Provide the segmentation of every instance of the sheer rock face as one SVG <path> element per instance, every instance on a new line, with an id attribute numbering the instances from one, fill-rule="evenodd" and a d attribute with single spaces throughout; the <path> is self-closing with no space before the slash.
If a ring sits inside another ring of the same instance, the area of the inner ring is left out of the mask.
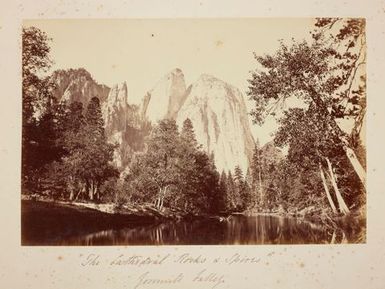
<path id="1" fill-rule="evenodd" d="M 56 71 L 52 74 L 51 79 L 56 85 L 56 88 L 54 92 L 55 97 L 60 101 L 75 102 L 75 101 L 83 103 L 83 105 L 85 108 L 92 97 L 98 97 L 101 102 L 104 102 L 108 95 L 110 90 L 110 88 L 104 85 L 100 84 L 93 80 L 89 72 L 82 68 L 77 69 L 61 70 Z"/>
<path id="2" fill-rule="evenodd" d="M 186 89 L 183 73 L 180 69 L 175 69 L 158 82 L 153 89 L 144 96 L 142 110 L 143 116 L 148 119 L 153 123 L 163 118 L 175 119 L 180 128 L 186 118 L 190 118 L 193 124 L 197 140 L 201 144 L 207 153 L 214 153 L 215 163 L 217 167 L 218 171 L 229 170 L 233 171 L 238 164 L 245 173 L 250 163 L 254 146 L 254 142 L 249 125 L 246 106 L 242 93 L 236 88 L 212 76 L 204 74 L 194 83 Z"/>
<path id="3" fill-rule="evenodd" d="M 128 92 L 127 85 L 124 81 L 122 84 L 116 85 L 111 89 L 106 100 L 102 105 L 102 112 L 105 126 L 105 130 L 107 138 L 109 142 L 117 144 L 118 148 L 114 152 L 114 162 L 118 167 L 122 167 L 125 161 L 130 153 L 129 147 L 126 145 L 124 136 L 127 128 L 127 123 L 129 111 L 130 108 L 128 102 Z"/>
<path id="4" fill-rule="evenodd" d="M 153 89 L 148 92 L 144 97 L 142 103 L 142 114 L 148 118 L 152 123 L 156 123 L 157 121 L 165 118 L 174 119 L 183 103 L 186 96 L 186 86 L 183 73 L 180 69 L 176 68 L 169 73 L 164 77 L 155 85 Z"/>
<path id="5" fill-rule="evenodd" d="M 109 141 L 118 145 L 114 155 L 114 163 L 122 169 L 127 165 L 134 150 L 140 150 L 143 140 L 138 140 L 138 132 L 147 119 L 154 124 L 159 120 L 164 118 L 175 119 L 180 128 L 186 118 L 190 118 L 193 124 L 197 140 L 208 153 L 214 153 L 215 161 L 218 171 L 233 171 L 236 165 L 240 166 L 245 173 L 250 162 L 254 145 L 254 140 L 250 130 L 245 102 L 242 93 L 236 88 L 212 76 L 204 74 L 193 84 L 186 88 L 183 72 L 179 69 L 175 69 L 162 78 L 143 98 L 141 107 L 130 104 L 130 98 L 126 82 L 110 88 L 96 83 L 85 69 L 55 71 L 51 77 L 57 85 L 55 92 L 57 99 L 70 102 L 81 101 L 85 108 L 92 97 L 97 96 L 101 102 L 107 137 Z"/>
<path id="6" fill-rule="evenodd" d="M 143 141 L 139 132 L 143 129 L 143 125 L 144 123 L 140 115 L 140 108 L 133 104 L 129 104 L 129 95 L 126 82 L 121 83 L 121 84 L 113 86 L 106 100 L 102 105 L 102 110 L 105 126 L 105 130 L 108 141 L 117 145 L 117 147 L 114 152 L 114 162 L 119 168 L 124 169 L 129 163 L 134 151 L 140 150 L 143 144 Z"/>
<path id="7" fill-rule="evenodd" d="M 97 83 L 85 69 L 81 68 L 80 69 L 58 70 L 52 74 L 51 79 L 56 85 L 54 93 L 55 97 L 60 101 L 65 101 L 69 103 L 77 101 L 83 103 L 83 108 L 86 109 L 88 103 L 92 97 L 98 97 L 100 101 L 105 126 L 105 130 L 108 141 L 118 145 L 114 152 L 114 162 L 118 167 L 122 168 L 127 164 L 132 152 L 127 140 L 128 135 L 127 130 L 127 125 L 138 127 L 139 117 L 138 107 L 128 105 L 128 90 L 126 82 L 116 85 L 112 88 Z"/>
<path id="8" fill-rule="evenodd" d="M 107 136 L 122 131 L 126 129 L 129 106 L 128 101 L 128 92 L 127 85 L 124 81 L 122 84 L 116 85 L 111 89 L 106 100 L 102 105 L 102 110 Z"/>
<path id="9" fill-rule="evenodd" d="M 203 74 L 188 90 L 186 99 L 178 113 L 176 119 L 180 128 L 186 118 L 188 118 L 192 121 L 198 142 L 203 145 L 204 150 L 210 153 L 214 153 L 215 163 L 219 172 L 223 170 L 234 170 L 235 166 L 239 165 L 245 174 L 251 159 L 254 146 L 254 142 L 249 125 L 246 107 L 242 93 L 236 88 L 210 75 Z"/>

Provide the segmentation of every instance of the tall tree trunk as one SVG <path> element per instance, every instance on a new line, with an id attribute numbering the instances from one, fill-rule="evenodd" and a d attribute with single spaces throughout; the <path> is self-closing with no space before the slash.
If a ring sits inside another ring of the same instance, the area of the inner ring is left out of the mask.
<path id="1" fill-rule="evenodd" d="M 89 192 L 90 184 L 89 180 L 87 180 L 85 181 L 84 194 L 85 198 L 87 198 L 87 193 L 89 198 Z"/>
<path id="2" fill-rule="evenodd" d="M 160 211 L 162 211 L 163 207 L 163 200 L 164 196 L 162 196 L 161 201 L 159 208 Z"/>
<path id="3" fill-rule="evenodd" d="M 336 232 L 334 229 L 330 243 L 331 244 L 335 244 L 336 240 Z"/>
<path id="4" fill-rule="evenodd" d="M 163 209 L 164 199 L 166 195 L 166 191 L 167 192 L 169 186 L 167 185 L 162 191 L 160 201 L 159 210 L 162 210 Z"/>
<path id="5" fill-rule="evenodd" d="M 263 193 L 262 183 L 261 172 L 260 170 L 258 174 L 259 182 L 259 188 L 260 202 L 261 206 L 264 202 L 264 198 Z"/>
<path id="6" fill-rule="evenodd" d="M 337 211 L 337 210 L 330 194 L 329 188 L 328 188 L 326 180 L 321 164 L 319 162 L 319 168 L 322 181 L 327 198 L 330 206 L 331 206 L 333 213 L 336 213 Z"/>
<path id="7" fill-rule="evenodd" d="M 94 187 L 94 193 L 93 193 L 95 197 L 96 195 L 96 200 L 100 201 L 99 200 L 99 193 L 98 186 L 95 182 Z"/>
<path id="8" fill-rule="evenodd" d="M 72 201 L 74 197 L 75 183 L 74 178 L 75 177 L 71 176 L 69 178 L 70 182 L 69 180 L 69 187 L 70 191 L 69 200 Z"/>
<path id="9" fill-rule="evenodd" d="M 81 188 L 80 188 L 76 197 L 75 198 L 76 201 L 82 193 L 86 191 L 86 184 L 83 184 Z"/>
<path id="10" fill-rule="evenodd" d="M 160 208 L 160 204 L 162 192 L 162 188 L 159 188 L 158 196 L 155 201 L 155 208 L 158 209 Z"/>
<path id="11" fill-rule="evenodd" d="M 167 189 L 167 187 L 163 189 L 161 195 L 159 207 L 160 212 L 163 208 L 164 199 L 165 193 Z"/>
<path id="12" fill-rule="evenodd" d="M 71 187 L 70 190 L 70 195 L 69 198 L 71 202 L 74 198 L 74 188 Z"/>
<path id="13" fill-rule="evenodd" d="M 366 189 L 366 172 L 365 170 L 359 161 L 354 151 L 349 147 L 345 145 L 344 148 L 346 155 L 348 158 L 350 162 L 356 173 L 360 179 L 361 182 L 364 186 Z"/>
<path id="14" fill-rule="evenodd" d="M 89 199 L 92 200 L 94 199 L 94 193 L 93 195 L 94 189 L 94 184 L 92 180 L 91 180 L 90 184 L 89 193 Z"/>
<path id="15" fill-rule="evenodd" d="M 366 188 L 366 171 L 358 160 L 358 159 L 355 153 L 349 146 L 347 140 L 342 137 L 339 138 L 343 144 L 344 151 L 358 177 L 365 188 Z M 316 91 L 312 87 L 308 87 L 308 91 L 310 96 L 318 108 L 327 116 L 331 118 L 331 126 L 338 132 L 342 132 L 341 127 L 337 123 L 335 119 L 331 116 L 329 111 L 327 107 Z M 364 117 L 365 113 L 363 116 Z"/>
<path id="16" fill-rule="evenodd" d="M 350 211 L 345 202 L 338 188 L 336 180 L 330 160 L 327 158 L 325 158 L 328 165 L 329 172 L 329 176 L 336 195 L 337 200 L 339 209 L 341 213 L 346 214 L 350 212 Z"/>

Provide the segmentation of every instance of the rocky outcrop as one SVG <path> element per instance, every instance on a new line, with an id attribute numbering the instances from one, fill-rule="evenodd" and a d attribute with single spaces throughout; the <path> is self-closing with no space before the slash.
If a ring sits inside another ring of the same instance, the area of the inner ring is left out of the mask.
<path id="1" fill-rule="evenodd" d="M 111 89 L 107 98 L 102 105 L 102 110 L 105 127 L 106 136 L 109 142 L 116 144 L 118 146 L 114 152 L 114 162 L 118 167 L 122 167 L 124 162 L 127 158 L 130 153 L 129 147 L 125 144 L 124 135 L 126 130 L 127 124 L 127 119 L 129 107 L 128 102 L 128 92 L 127 85 L 125 82 L 119 85 L 116 85 Z"/>
<path id="2" fill-rule="evenodd" d="M 143 98 L 141 107 L 130 104 L 127 83 L 116 85 L 110 89 L 106 86 L 96 83 L 85 69 L 60 70 L 53 73 L 52 79 L 56 84 L 55 97 L 69 102 L 80 101 L 86 106 L 92 97 L 97 96 L 101 102 L 107 138 L 110 142 L 118 144 L 114 154 L 114 161 L 117 166 L 123 169 L 128 164 L 133 151 L 141 150 L 144 145 L 144 138 L 149 132 L 150 127 L 146 121 L 154 123 L 163 118 L 175 119 L 180 127 L 186 118 L 190 118 L 193 124 L 197 140 L 208 153 L 214 153 L 215 162 L 218 170 L 233 170 L 238 164 L 245 173 L 250 163 L 254 146 L 254 140 L 251 132 L 244 98 L 240 90 L 229 84 L 210 75 L 204 74 L 194 83 L 186 88 L 183 72 L 178 68 L 173 70 L 161 79 Z"/>
<path id="3" fill-rule="evenodd" d="M 119 168 L 123 168 L 128 165 L 129 161 L 132 156 L 133 152 L 141 147 L 141 142 L 144 141 L 142 133 L 143 123 L 142 119 L 140 115 L 140 110 L 138 106 L 129 104 L 128 88 L 126 82 L 113 86 L 106 100 L 102 105 L 102 110 L 106 135 L 109 141 L 117 145 L 117 147 L 114 152 L 114 162 Z"/>
<path id="4" fill-rule="evenodd" d="M 120 168 L 127 166 L 134 150 L 141 148 L 144 137 L 140 131 L 142 126 L 139 107 L 129 104 L 128 89 L 126 82 L 113 86 L 112 89 L 104 85 L 98 84 L 84 68 L 79 69 L 57 70 L 52 74 L 51 79 L 55 84 L 54 96 L 60 101 L 64 101 L 69 103 L 77 101 L 83 103 L 84 109 L 92 97 L 98 97 L 100 101 L 105 126 L 105 130 L 108 141 L 117 145 L 114 154 L 114 163 Z"/>
<path id="5" fill-rule="evenodd" d="M 176 68 L 162 78 L 144 97 L 142 103 L 142 114 L 148 118 L 152 123 L 156 123 L 158 120 L 166 118 L 175 119 L 176 116 L 186 97 L 186 86 L 183 73 L 180 69 Z"/>
<path id="6" fill-rule="evenodd" d="M 117 132 L 126 130 L 128 112 L 129 108 L 128 99 L 128 91 L 126 82 L 119 85 L 115 85 L 110 91 L 108 97 L 102 105 L 102 110 L 106 131 L 108 135 L 112 135 Z"/>
<path id="7" fill-rule="evenodd" d="M 86 106 L 91 98 L 97 96 L 101 102 L 104 102 L 108 95 L 110 90 L 110 88 L 105 85 L 99 84 L 94 80 L 89 72 L 82 68 L 77 69 L 58 70 L 53 73 L 51 79 L 56 85 L 54 92 L 54 96 L 60 101 L 74 102 L 77 101 L 83 103 L 84 106 Z"/>
<path id="8" fill-rule="evenodd" d="M 252 158 L 254 142 L 249 125 L 246 107 L 242 93 L 235 87 L 210 75 L 203 74 L 189 89 L 186 99 L 177 114 L 176 119 L 180 126 L 187 117 L 192 121 L 196 135 L 197 140 L 208 153 L 214 153 L 215 163 L 219 171 L 226 170 L 224 171 L 233 170 L 238 164 L 245 173 Z"/>

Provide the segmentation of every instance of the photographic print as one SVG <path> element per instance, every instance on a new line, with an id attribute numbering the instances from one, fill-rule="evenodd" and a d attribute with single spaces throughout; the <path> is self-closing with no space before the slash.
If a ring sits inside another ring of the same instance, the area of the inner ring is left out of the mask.
<path id="1" fill-rule="evenodd" d="M 24 20 L 22 31 L 22 121 L 21 242 L 23 246 L 44 245 L 66 246 L 133 245 L 252 245 L 275 244 L 343 244 L 366 242 L 366 31 L 364 18 L 227 18 L 221 19 L 100 19 Z"/>

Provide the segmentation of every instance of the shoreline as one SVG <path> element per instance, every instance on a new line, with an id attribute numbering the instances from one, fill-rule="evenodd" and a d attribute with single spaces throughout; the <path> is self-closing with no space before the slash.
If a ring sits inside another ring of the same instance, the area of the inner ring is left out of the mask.
<path id="1" fill-rule="evenodd" d="M 168 215 L 159 216 L 148 211 L 137 213 L 129 211 L 108 213 L 100 210 L 107 204 L 84 204 L 47 200 L 28 200 L 24 198 L 21 202 L 21 215 L 22 245 L 60 245 L 63 240 L 75 240 L 79 238 L 84 238 L 85 242 L 97 232 L 102 232 L 97 236 L 104 245 L 103 238 L 110 236 L 112 241 L 121 238 L 120 232 L 135 232 L 140 236 L 148 238 L 160 238 L 161 231 L 167 235 L 175 233 L 176 226 L 180 226 L 182 234 L 186 228 L 196 228 L 205 223 L 206 230 L 227 230 L 235 224 L 241 225 L 245 222 L 263 222 L 281 222 L 273 219 L 269 220 L 258 218 L 246 218 L 252 216 L 241 213 L 225 217 L 204 215 L 198 216 L 181 216 L 177 217 Z M 346 217 L 338 226 L 329 226 L 317 220 L 312 220 L 290 216 L 278 215 L 274 213 L 253 215 L 268 216 L 275 218 L 293 218 L 294 222 L 285 219 L 285 224 L 296 227 L 301 226 L 319 234 L 328 234 L 339 242 L 345 242 L 347 236 L 348 242 L 357 243 L 365 243 L 365 236 L 366 228 L 361 219 L 353 216 Z M 90 208 L 90 206 L 98 206 L 98 209 Z M 169 232 L 165 228 L 174 228 Z M 140 242 L 140 238 L 134 242 Z M 287 232 L 282 228 L 282 232 Z"/>
<path id="2" fill-rule="evenodd" d="M 297 212 L 262 212 L 255 211 L 235 212 L 215 215 L 203 214 L 198 215 L 174 210 L 167 208 L 162 211 L 157 210 L 152 204 L 144 204 L 139 206 L 131 205 L 126 205 L 118 206 L 114 203 L 110 203 L 72 202 L 60 200 L 56 200 L 47 198 L 22 195 L 20 201 L 38 202 L 70 208 L 86 213 L 92 211 L 112 217 L 135 219 L 141 219 L 144 221 L 148 219 L 154 222 L 195 219 L 216 219 L 222 222 L 232 216 L 240 215 L 248 217 L 267 216 L 289 218 L 297 219 L 331 228 L 337 229 L 342 227 L 346 227 L 346 222 L 361 223 L 366 222 L 365 214 L 362 209 L 355 210 L 346 215 L 342 215 L 338 214 L 333 216 L 329 216 L 324 213 L 317 215 L 314 211 L 308 210 L 304 210 Z"/>
<path id="3" fill-rule="evenodd" d="M 113 203 L 102 203 L 80 202 L 79 201 L 73 202 L 40 197 L 31 197 L 26 195 L 22 195 L 21 200 L 22 202 L 26 202 L 46 204 L 48 206 L 52 205 L 75 210 L 81 213 L 96 213 L 110 217 L 129 218 L 136 218 L 151 219 L 155 222 L 164 221 L 196 219 L 203 219 L 205 218 L 210 219 L 217 218 L 219 219 L 223 217 L 215 215 L 202 214 L 200 215 L 183 212 L 166 208 L 162 211 L 157 210 L 153 205 L 149 203 L 141 205 L 124 205 L 118 206 Z"/>

